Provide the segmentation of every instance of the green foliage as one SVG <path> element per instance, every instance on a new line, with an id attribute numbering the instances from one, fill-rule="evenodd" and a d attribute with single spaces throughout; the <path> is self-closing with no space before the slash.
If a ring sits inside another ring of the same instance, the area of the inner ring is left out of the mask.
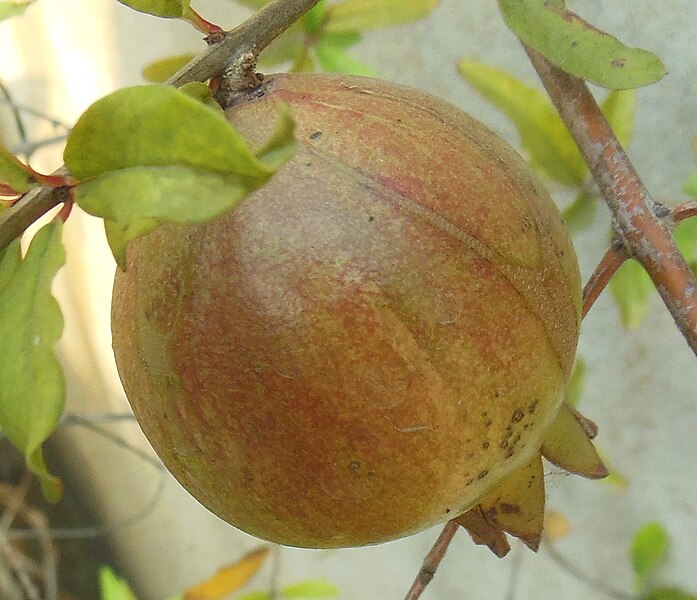
<path id="1" fill-rule="evenodd" d="M 576 197 L 562 212 L 563 219 L 568 230 L 573 234 L 575 234 L 587 228 L 593 223 L 597 213 L 597 204 L 598 196 L 591 192 L 582 190 Z"/>
<path id="2" fill-rule="evenodd" d="M 344 32 L 363 31 L 397 25 L 415 21 L 426 17 L 433 11 L 438 4 L 438 0 L 346 0 L 330 7 L 327 11 L 327 17 L 326 30 L 330 32 Z"/>
<path id="3" fill-rule="evenodd" d="M 584 360 L 578 359 L 575 364 L 571 377 L 566 387 L 564 400 L 570 407 L 576 407 L 580 400 L 585 380 L 586 366 Z"/>
<path id="4" fill-rule="evenodd" d="M 38 185 L 30 169 L 22 163 L 7 149 L 0 145 L 0 183 L 4 183 L 10 186 L 14 190 L 20 193 L 25 193 Z"/>
<path id="5" fill-rule="evenodd" d="M 373 69 L 364 65 L 350 56 L 343 47 L 343 42 L 342 38 L 333 36 L 332 34 L 325 34 L 318 42 L 315 47 L 315 54 L 318 62 L 324 72 L 334 72 L 375 77 L 377 74 Z"/>
<path id="6" fill-rule="evenodd" d="M 328 581 L 321 579 L 309 580 L 296 583 L 284 588 L 280 592 L 280 597 L 284 599 L 293 600 L 309 600 L 317 598 L 332 598 L 338 596 L 338 589 Z M 241 596 L 236 600 L 272 600 L 272 596 L 270 592 L 256 591 Z"/>
<path id="7" fill-rule="evenodd" d="M 653 522 L 645 525 L 637 531 L 631 543 L 630 556 L 633 569 L 636 576 L 639 589 L 643 589 L 647 579 L 665 559 L 668 551 L 669 543 L 669 538 L 667 533 L 664 528 L 660 523 Z"/>
<path id="8" fill-rule="evenodd" d="M 190 8 L 190 0 L 116 0 L 119 2 L 137 11 L 156 16 L 166 18 L 183 18 L 188 12 Z"/>
<path id="9" fill-rule="evenodd" d="M 117 576 L 111 568 L 107 566 L 102 566 L 99 571 L 99 578 L 100 600 L 136 600 L 136 596 L 131 589 L 125 579 Z"/>
<path id="10" fill-rule="evenodd" d="M 697 199 L 697 172 L 690 175 L 686 180 L 683 186 L 684 191 L 689 195 Z"/>
<path id="11" fill-rule="evenodd" d="M 610 292 L 619 310 L 622 323 L 627 329 L 636 329 L 641 325 L 648 309 L 648 299 L 655 288 L 651 280 L 641 265 L 635 259 L 630 259 L 623 264 L 610 280 L 609 287 Z"/>
<path id="12" fill-rule="evenodd" d="M 530 158 L 531 166 L 540 171 L 553 180 L 566 185 L 577 186 L 587 178 L 587 168 L 573 140 L 561 119 L 546 95 L 534 88 L 528 86 L 509 74 L 478 62 L 463 58 L 458 64 L 461 75 L 481 94 L 509 117 L 518 130 L 522 145 Z"/>
<path id="13" fill-rule="evenodd" d="M 40 229 L 34 237 L 24 258 L 21 257 L 20 240 L 16 240 L 0 253 L 0 306 L 3 312 L 0 322 L 0 337 L 2 344 L 0 355 L 0 429 L 23 454 L 29 469 L 40 477 L 43 493 L 49 501 L 57 501 L 61 494 L 60 481 L 49 473 L 44 462 L 41 446 L 54 428 L 63 410 L 65 395 L 63 374 L 55 353 L 55 345 L 62 333 L 63 321 L 59 306 L 51 294 L 51 283 L 56 273 L 64 263 L 64 252 L 61 240 L 61 222 L 53 222 Z"/>
<path id="14" fill-rule="evenodd" d="M 567 9 L 563 0 L 499 0 L 499 6 L 507 25 L 524 43 L 541 53 L 551 62 L 570 74 L 608 88 L 617 89 L 635 88 L 656 82 L 666 74 L 666 68 L 658 57 L 646 50 L 627 47 L 616 38 L 592 26 L 575 14 Z"/>
<path id="15" fill-rule="evenodd" d="M 243 198 L 265 182 L 294 152 L 293 120 L 285 113 L 271 141 L 255 155 L 244 139 L 226 120 L 219 107 L 212 107 L 184 92 L 160 84 L 122 89 L 94 103 L 78 120 L 68 140 L 64 155 L 65 164 L 81 183 L 74 190 L 75 202 L 89 213 L 105 219 L 108 239 L 117 262 L 123 267 L 127 242 L 155 229 L 162 221 L 197 222 L 211 219 L 232 208 Z M 199 83 L 195 95 L 200 96 L 201 88 Z"/>
<path id="16" fill-rule="evenodd" d="M 163 83 L 180 69 L 193 59 L 195 55 L 191 54 L 182 54 L 161 59 L 150 64 L 143 69 L 142 74 L 145 80 L 152 83 Z"/>
<path id="17" fill-rule="evenodd" d="M 23 14 L 27 7 L 31 5 L 36 0 L 26 0 L 22 1 L 4 1 L 0 2 L 0 21 Z"/>
<path id="18" fill-rule="evenodd" d="M 687 593 L 679 589 L 670 587 L 661 587 L 653 590 L 647 595 L 645 596 L 643 600 L 697 600 L 697 596 L 693 594 Z"/>
<path id="19" fill-rule="evenodd" d="M 612 90 L 602 103 L 601 108 L 619 141 L 624 148 L 628 147 L 633 137 L 636 112 L 636 92 L 633 90 Z"/>

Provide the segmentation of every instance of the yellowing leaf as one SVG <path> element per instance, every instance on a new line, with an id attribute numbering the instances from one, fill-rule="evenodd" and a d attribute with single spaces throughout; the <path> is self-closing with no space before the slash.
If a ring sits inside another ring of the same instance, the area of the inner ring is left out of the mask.
<path id="1" fill-rule="evenodd" d="M 573 140 L 555 109 L 545 94 L 525 84 L 508 74 L 481 63 L 467 59 L 461 59 L 458 64 L 460 72 L 467 81 L 481 94 L 509 117 L 517 128 L 523 146 L 530 158 L 532 166 L 541 171 L 553 180 L 566 185 L 577 185 L 587 178 L 587 168 Z"/>
<path id="2" fill-rule="evenodd" d="M 0 428 L 16 448 L 23 453 L 29 469 L 40 477 L 44 495 L 50 501 L 57 501 L 62 493 L 60 481 L 49 473 L 44 462 L 41 446 L 54 429 L 64 408 L 65 392 L 63 373 L 55 352 L 55 346 L 62 333 L 63 319 L 59 306 L 51 294 L 51 286 L 54 276 L 64 263 L 64 252 L 61 240 L 61 222 L 52 222 L 40 229 L 34 237 L 24 258 L 20 259 L 19 238 L 0 254 L 0 338 L 2 345 L 0 356 Z"/>
<path id="3" fill-rule="evenodd" d="M 142 72 L 143 78 L 147 81 L 153 83 L 163 83 L 194 58 L 195 54 L 183 54 L 172 56 L 161 59 L 154 62 L 145 67 Z"/>
<path id="4" fill-rule="evenodd" d="M 619 141 L 624 148 L 628 147 L 634 132 L 636 104 L 636 92 L 633 90 L 613 90 L 602 103 L 601 108 Z"/>
<path id="5" fill-rule="evenodd" d="M 475 544 L 480 545 L 486 545 L 497 557 L 501 558 L 507 555 L 510 550 L 510 545 L 505 535 L 500 526 L 489 521 L 486 517 L 481 507 L 477 505 L 453 520 L 465 529 L 469 534 Z"/>
<path id="6" fill-rule="evenodd" d="M 438 0 L 344 0 L 339 3 L 328 8 L 327 12 L 326 31 L 335 32 L 361 31 L 396 25 L 419 20 L 429 15 L 438 4 Z"/>
<path id="7" fill-rule="evenodd" d="M 552 463 L 570 472 L 589 478 L 604 478 L 608 473 L 589 437 L 589 429 L 584 418 L 579 419 L 568 405 L 562 404 L 555 420 L 546 433 L 542 447 L 542 455 Z M 588 420 L 588 426 L 593 424 Z"/>
<path id="8" fill-rule="evenodd" d="M 184 594 L 184 600 L 219 600 L 244 586 L 259 569 L 262 565 L 269 552 L 269 548 L 259 548 L 245 555 L 242 559 L 231 565 L 218 571 L 213 577 L 188 590 Z"/>
<path id="9" fill-rule="evenodd" d="M 524 43 L 541 53 L 551 62 L 570 74 L 608 88 L 617 89 L 637 88 L 658 81 L 667 73 L 666 68 L 658 57 L 643 49 L 627 47 L 616 38 L 594 27 L 566 8 L 563 0 L 499 0 L 499 6 L 507 25 Z"/>
<path id="10" fill-rule="evenodd" d="M 23 1 L 6 1 L 0 2 L 0 21 L 23 14 L 27 7 L 32 4 L 35 0 L 27 0 Z"/>
<path id="11" fill-rule="evenodd" d="M 15 156 L 0 144 L 0 183 L 6 183 L 15 191 L 21 193 L 25 193 L 38 185 L 32 174 L 30 169 L 15 157 Z"/>

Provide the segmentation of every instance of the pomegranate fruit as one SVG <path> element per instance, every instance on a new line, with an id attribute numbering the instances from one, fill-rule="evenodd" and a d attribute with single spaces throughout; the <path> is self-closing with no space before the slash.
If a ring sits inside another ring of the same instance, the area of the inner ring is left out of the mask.
<path id="1" fill-rule="evenodd" d="M 502 530 L 518 535 L 534 547 L 539 540 L 543 499 L 540 452 L 559 410 L 573 363 L 580 322 L 580 282 L 574 251 L 553 200 L 507 143 L 460 110 L 421 92 L 372 79 L 321 75 L 275 75 L 226 114 L 252 145 L 261 145 L 273 130 L 279 103 L 288 105 L 297 123 L 298 152 L 269 183 L 223 217 L 198 226 L 167 225 L 129 245 L 126 271 L 116 273 L 113 304 L 113 344 L 123 386 L 144 432 L 170 471 L 200 502 L 224 520 L 253 535 L 284 544 L 305 547 L 339 547 L 372 544 L 405 536 L 459 515 L 475 539 L 501 552 Z M 549 455 L 574 470 L 574 444 L 588 444 L 588 430 L 563 453 L 565 433 L 586 422 L 565 408 L 565 429 L 551 441 Z M 584 458 L 590 477 L 603 474 L 594 457 Z M 509 510 L 525 486 L 537 492 Z"/>

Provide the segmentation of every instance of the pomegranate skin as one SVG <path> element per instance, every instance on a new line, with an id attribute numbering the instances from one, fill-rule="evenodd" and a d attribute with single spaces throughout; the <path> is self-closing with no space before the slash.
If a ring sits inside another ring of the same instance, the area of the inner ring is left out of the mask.
<path id="1" fill-rule="evenodd" d="M 229 120 L 256 146 L 261 146 L 274 129 L 280 102 L 288 105 L 296 121 L 299 151 L 270 182 L 225 216 L 200 226 L 167 225 L 129 245 L 126 271 L 116 273 L 112 311 L 113 347 L 124 388 L 142 429 L 169 470 L 204 506 L 231 524 L 258 537 L 293 546 L 325 548 L 373 544 L 409 535 L 454 517 L 475 505 L 493 485 L 532 459 L 558 409 L 572 367 L 580 323 L 580 281 L 574 251 L 559 214 L 547 192 L 508 145 L 476 120 L 436 97 L 378 80 L 344 76 L 273 75 L 244 102 L 227 111 Z"/>

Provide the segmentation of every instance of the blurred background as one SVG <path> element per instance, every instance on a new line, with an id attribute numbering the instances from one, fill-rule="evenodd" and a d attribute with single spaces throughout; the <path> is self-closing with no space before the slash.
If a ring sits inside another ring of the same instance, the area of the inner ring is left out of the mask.
<path id="1" fill-rule="evenodd" d="M 504 600 L 638 598 L 641 594 L 630 558 L 631 541 L 646 523 L 657 522 L 671 541 L 652 585 L 670 585 L 697 594 L 697 476 L 697 364 L 656 293 L 647 296 L 645 316 L 624 322 L 616 301 L 606 292 L 584 321 L 579 353 L 586 367 L 579 408 L 601 426 L 597 442 L 614 474 L 610 482 L 592 482 L 549 469 L 546 478 L 548 507 L 553 513 L 552 534 L 536 556 L 516 543 L 508 557 L 500 560 L 459 532 L 424 598 L 446 600 L 470 598 Z M 11 542 L 43 559 L 41 569 L 55 569 L 64 598 L 98 598 L 96 568 L 105 563 L 127 578 L 140 600 L 163 600 L 180 593 L 263 543 L 230 527 L 201 507 L 160 466 L 136 424 L 128 418 L 104 420 L 99 415 L 128 413 L 110 349 L 109 310 L 114 265 L 99 222 L 76 210 L 64 228 L 68 260 L 54 287 L 67 322 L 59 350 L 68 378 L 68 414 L 89 419 L 67 418 L 46 449 L 48 464 L 65 479 L 65 499 L 56 507 L 48 507 L 32 488 L 14 527 L 31 531 L 0 535 L 0 548 Z M 22 114 L 27 136 L 22 140 L 7 100 L 0 104 L 0 135 L 4 144 L 16 151 L 31 149 L 33 167 L 47 173 L 61 165 L 62 137 L 89 104 L 119 87 L 143 83 L 142 69 L 162 57 L 204 49 L 201 37 L 188 24 L 139 14 L 112 0 L 38 0 L 21 16 L 0 23 L 0 81 Z M 662 57 L 670 73 L 659 83 L 637 91 L 635 127 L 629 154 L 650 190 L 667 205 L 686 200 L 682 183 L 697 169 L 692 144 L 697 131 L 697 59 L 694 42 L 697 31 L 697 4 L 690 0 L 608 2 L 581 0 L 567 3 L 593 24 L 620 37 L 627 45 L 645 47 Z M 426 90 L 462 107 L 520 148 L 515 125 L 460 77 L 455 62 L 464 57 L 507 71 L 526 84 L 541 89 L 523 50 L 502 22 L 495 2 L 442 0 L 428 17 L 413 23 L 368 32 L 349 51 L 351 57 L 386 79 Z M 318 578 L 332 583 L 340 599 L 402 599 L 439 531 L 435 529 L 397 542 L 363 549 L 316 551 L 285 548 L 274 551 L 244 593 Z M 585 281 L 608 246 L 609 216 L 600 206 L 573 236 Z M 227 29 L 251 15 L 251 9 L 231 0 L 197 0 L 193 5 L 203 16 Z M 12 490 L 25 484 L 20 457 L 0 439 L 1 500 L 7 508 Z M 570 206 L 579 191 L 547 181 L 560 209 Z M 10 553 L 4 549 L 4 575 L 7 579 Z"/>

